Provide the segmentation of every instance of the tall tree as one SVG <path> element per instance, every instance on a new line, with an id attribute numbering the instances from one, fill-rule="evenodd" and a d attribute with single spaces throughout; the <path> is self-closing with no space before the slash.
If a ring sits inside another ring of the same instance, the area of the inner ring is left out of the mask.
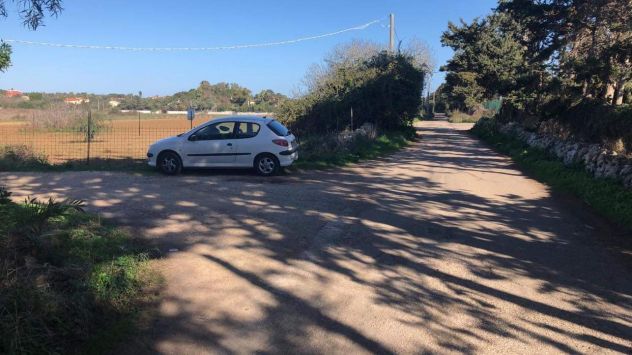
<path id="1" fill-rule="evenodd" d="M 524 27 L 525 31 L 520 42 L 528 48 L 529 57 L 533 62 L 537 61 L 546 64 L 548 70 L 555 74 L 562 84 L 561 89 L 567 92 L 576 92 L 580 97 L 596 99 L 615 104 L 621 103 L 626 83 L 632 79 L 632 1 L 628 0 L 501 0 L 497 11 L 507 14 Z"/>
<path id="2" fill-rule="evenodd" d="M 510 17 L 502 14 L 494 14 L 482 19 L 476 19 L 469 24 L 462 21 L 459 25 L 452 23 L 448 23 L 448 30 L 444 32 L 441 38 L 442 45 L 451 47 L 455 52 L 453 58 L 440 70 L 447 71 L 445 92 L 452 101 L 453 107 L 470 111 L 484 99 L 488 99 L 499 95 L 508 96 L 526 95 L 524 92 L 528 85 L 531 73 L 525 56 L 525 49 L 516 39 L 520 33 L 520 27 Z"/>
<path id="3" fill-rule="evenodd" d="M 12 51 L 11 46 L 4 42 L 0 41 L 0 72 L 4 72 L 11 64 L 11 55 Z"/>

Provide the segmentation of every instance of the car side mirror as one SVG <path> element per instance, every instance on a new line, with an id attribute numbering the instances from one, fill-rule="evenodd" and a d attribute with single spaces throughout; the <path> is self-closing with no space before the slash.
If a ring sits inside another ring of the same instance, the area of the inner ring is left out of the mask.
<path id="1" fill-rule="evenodd" d="M 194 141 L 198 140 L 198 139 L 197 135 L 193 134 L 194 135 L 189 136 L 188 140 L 190 141 Z"/>

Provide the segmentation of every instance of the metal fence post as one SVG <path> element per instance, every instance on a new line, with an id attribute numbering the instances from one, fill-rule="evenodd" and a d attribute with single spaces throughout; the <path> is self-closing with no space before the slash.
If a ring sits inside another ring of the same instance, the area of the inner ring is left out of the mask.
<path id="1" fill-rule="evenodd" d="M 32 126 L 31 145 L 31 149 L 34 153 L 35 137 L 35 113 L 33 113 L 32 116 Z"/>
<path id="2" fill-rule="evenodd" d="M 90 163 L 90 156 L 91 136 L 92 122 L 91 115 L 91 111 L 89 108 L 88 113 L 88 117 L 87 136 L 87 151 L 86 164 L 89 165 Z"/>

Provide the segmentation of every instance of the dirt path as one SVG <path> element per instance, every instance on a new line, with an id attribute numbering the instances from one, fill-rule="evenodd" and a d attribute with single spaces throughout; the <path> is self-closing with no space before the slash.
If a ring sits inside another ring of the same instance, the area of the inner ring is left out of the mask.
<path id="1" fill-rule="evenodd" d="M 193 353 L 425 353 L 477 352 L 484 353 L 632 353 L 632 282 L 629 262 L 623 250 L 604 246 L 601 228 L 550 196 L 545 186 L 523 176 L 510 163 L 446 122 L 423 123 L 422 141 L 389 158 L 340 169 L 264 179 L 243 173 L 189 173 L 175 178 L 98 172 L 46 173 L 2 173 L 0 177 L 18 196 L 53 193 L 89 200 L 90 209 L 134 227 L 164 250 L 179 249 L 156 263 L 168 280 L 157 321 L 147 333 L 128 348 L 130 352 Z"/>

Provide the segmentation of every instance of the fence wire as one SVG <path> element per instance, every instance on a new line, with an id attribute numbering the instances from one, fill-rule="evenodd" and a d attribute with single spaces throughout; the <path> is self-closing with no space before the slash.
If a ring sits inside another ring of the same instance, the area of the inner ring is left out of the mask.
<path id="1" fill-rule="evenodd" d="M 13 149 L 28 152 L 41 157 L 45 157 L 50 164 L 60 164 L 73 161 L 83 161 L 87 163 L 91 160 L 117 160 L 130 159 L 135 160 L 146 159 L 146 155 L 149 145 L 160 139 L 179 134 L 186 130 L 175 128 L 101 128 L 89 134 L 87 130 L 49 130 L 24 127 L 17 129 L 0 127 L 0 147 L 5 151 Z"/>

